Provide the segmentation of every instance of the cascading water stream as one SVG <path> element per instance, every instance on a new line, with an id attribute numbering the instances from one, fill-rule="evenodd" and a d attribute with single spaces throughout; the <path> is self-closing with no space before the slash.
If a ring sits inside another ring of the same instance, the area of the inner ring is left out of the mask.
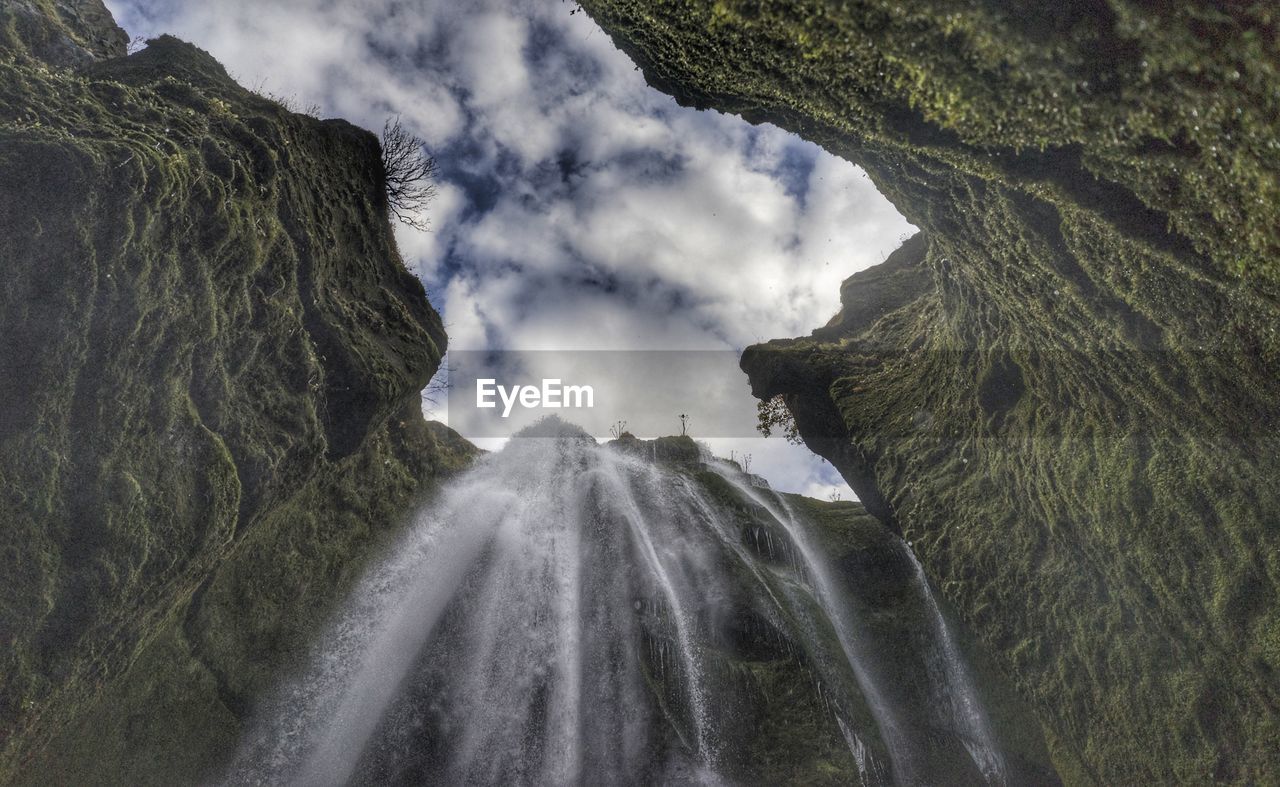
<path id="1" fill-rule="evenodd" d="M 880 687 L 886 682 L 858 646 L 861 628 L 851 615 L 852 606 L 842 600 L 825 562 L 789 505 L 770 491 L 766 494 L 744 483 L 722 463 L 715 463 L 714 469 L 741 492 L 765 508 L 786 527 L 814 579 L 815 589 L 836 627 L 844 653 L 875 715 L 889 749 L 898 780 L 912 783 L 923 780 L 915 764 L 923 755 L 918 744 L 910 740 L 891 703 L 887 701 Z M 940 722 L 955 732 L 986 782 L 993 785 L 1007 784 L 1005 765 L 971 676 L 929 583 L 923 567 L 909 545 L 899 539 L 897 544 L 912 568 L 914 581 L 926 607 L 929 636 L 923 650 L 929 669 L 934 710 L 941 716 Z"/>
<path id="2" fill-rule="evenodd" d="M 844 600 L 825 563 L 783 499 L 764 494 L 740 478 L 723 463 L 713 463 L 712 468 L 743 495 L 764 508 L 787 529 L 787 533 L 802 557 L 805 569 L 812 578 L 815 593 L 834 626 L 845 659 L 871 709 L 890 754 L 895 774 L 901 781 L 913 783 L 919 780 L 916 768 L 913 746 L 906 736 L 904 726 L 892 705 L 884 696 L 880 688 L 884 682 L 860 647 L 861 632 L 850 614 L 851 605 Z"/>
<path id="3" fill-rule="evenodd" d="M 644 525 L 644 516 L 633 494 L 613 465 L 609 479 L 612 491 L 618 494 L 618 500 L 624 504 L 624 515 L 636 540 L 642 547 L 642 553 L 650 570 L 659 578 L 664 598 L 671 611 L 687 680 L 686 693 L 695 726 L 697 750 L 702 753 L 703 762 L 708 766 L 713 766 L 714 754 L 709 741 L 706 702 L 700 680 L 701 670 L 695 649 L 690 640 L 690 620 L 681 603 L 678 594 Z M 646 468 L 645 479 L 652 485 L 656 468 Z"/>
<path id="4" fill-rule="evenodd" d="M 311 662 L 263 706 L 226 778 L 229 784 L 715 784 L 754 779 L 781 760 L 790 769 L 839 767 L 864 784 L 917 783 L 911 726 L 882 687 L 883 673 L 865 652 L 843 588 L 806 534 L 804 518 L 784 499 L 717 459 L 661 461 L 652 443 L 637 451 L 601 445 L 562 425 L 556 437 L 518 438 L 456 479 L 418 517 L 401 543 L 365 576 L 320 641 Z M 971 684 L 951 705 L 973 724 L 966 735 L 999 761 L 993 744 L 978 731 L 986 721 Z M 937 645 L 951 683 L 964 669 L 954 642 L 947 638 Z M 936 603 L 930 625 L 950 637 Z M 807 730 L 798 738 L 786 738 L 792 728 Z"/>
<path id="5" fill-rule="evenodd" d="M 961 741 L 988 784 L 1003 785 L 1008 782 L 1004 760 L 996 743 L 994 734 L 971 675 L 929 583 L 922 565 L 910 546 L 904 543 L 900 546 L 913 567 L 915 580 L 925 601 L 930 625 L 933 633 L 931 661 L 935 664 L 935 707 L 946 709 L 948 718 L 944 719 L 960 734 Z"/>

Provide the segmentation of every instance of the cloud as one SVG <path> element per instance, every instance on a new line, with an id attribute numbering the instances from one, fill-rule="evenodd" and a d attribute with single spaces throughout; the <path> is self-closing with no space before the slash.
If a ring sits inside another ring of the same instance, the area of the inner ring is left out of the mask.
<path id="1" fill-rule="evenodd" d="M 467 196 L 464 191 L 452 183 L 444 182 L 437 185 L 437 194 L 430 207 L 430 223 L 427 229 L 417 229 L 399 222 L 395 223 L 394 228 L 398 247 L 408 267 L 425 282 L 440 282 L 442 277 L 438 268 L 447 253 L 448 238 L 437 230 L 440 226 L 447 227 L 457 219 L 467 202 Z"/>
<path id="2" fill-rule="evenodd" d="M 423 280 L 447 322 L 451 347 L 475 349 L 738 349 L 757 340 L 808 333 L 838 310 L 839 283 L 854 272 L 879 262 L 912 230 L 856 167 L 774 127 L 749 125 L 739 118 L 682 108 L 644 84 L 641 74 L 585 14 L 570 14 L 571 4 L 531 0 L 453 2 L 392 0 L 220 0 L 107 0 L 118 20 L 133 34 L 174 33 L 210 50 L 244 83 L 377 130 L 395 114 L 426 141 L 440 164 L 441 180 L 428 234 L 399 228 L 396 235 L 405 261 Z M 783 489 L 830 493 L 839 476 L 805 451 L 772 439 L 756 450 L 756 467 Z M 744 378 L 702 405 L 755 411 Z"/>

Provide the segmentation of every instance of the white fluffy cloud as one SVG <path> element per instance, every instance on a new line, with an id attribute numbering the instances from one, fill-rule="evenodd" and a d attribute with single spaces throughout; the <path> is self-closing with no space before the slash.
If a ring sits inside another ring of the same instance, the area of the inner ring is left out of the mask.
<path id="1" fill-rule="evenodd" d="M 911 229 L 856 167 L 774 127 L 753 127 L 738 118 L 684 109 L 647 86 L 628 59 L 573 4 L 531 0 L 422 0 L 220 0 L 106 0 L 122 25 L 136 36 L 170 32 L 212 51 L 242 83 L 375 129 L 394 114 L 425 139 L 441 165 L 440 194 L 431 209 L 432 232 L 397 231 L 405 261 L 423 278 L 448 327 L 452 347 L 467 349 L 737 349 L 758 340 L 802 334 L 825 322 L 838 307 L 839 283 L 853 272 L 881 261 Z M 842 485 L 832 470 L 803 450 L 772 440 L 722 447 L 756 455 L 755 467 L 781 488 L 824 496 Z M 743 378 L 739 394 L 706 406 L 755 408 Z"/>

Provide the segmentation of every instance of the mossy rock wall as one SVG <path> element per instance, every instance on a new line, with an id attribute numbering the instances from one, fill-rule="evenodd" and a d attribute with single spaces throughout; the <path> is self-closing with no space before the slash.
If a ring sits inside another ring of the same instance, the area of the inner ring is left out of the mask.
<path id="1" fill-rule="evenodd" d="M 115 22 L 101 0 L 3 0 L 0 4 L 0 51 L 56 66 L 84 65 L 97 59 L 125 56 L 129 37 Z"/>
<path id="2" fill-rule="evenodd" d="M 201 585 L 161 623 L 125 673 L 84 709 L 17 777 L 17 784 L 89 784 L 152 785 L 217 783 L 262 699 L 309 663 L 312 641 L 370 560 L 392 544 L 416 506 L 433 493 L 440 480 L 467 465 L 476 454 L 474 447 L 440 424 L 424 422 L 414 402 L 373 432 L 358 453 L 324 467 L 289 501 L 273 508 Z"/>
<path id="3" fill-rule="evenodd" d="M 166 37 L 134 56 L 89 61 L 73 70 L 42 54 L 41 45 L 62 34 L 93 56 L 122 54 L 122 42 L 94 50 L 93 40 L 115 40 L 118 30 L 95 2 L 5 3 L 0 12 L 0 472 L 0 677 L 0 781 L 14 774 L 132 666 L 149 641 L 177 646 L 175 620 L 236 608 L 223 598 L 213 608 L 198 601 L 216 596 L 220 577 L 249 566 L 280 583 L 270 592 L 299 603 L 344 577 L 364 538 L 410 501 L 405 463 L 435 466 L 439 440 L 392 438 L 388 418 L 422 429 L 418 395 L 440 363 L 446 336 L 419 283 L 400 263 L 387 215 L 378 141 L 350 124 L 298 115 L 237 86 L 208 54 Z M 307 618 L 274 617 L 262 612 L 267 588 L 245 590 L 243 609 L 193 629 L 226 642 L 185 644 L 220 677 L 219 690 L 229 697 L 258 682 L 257 651 L 235 637 L 293 637 Z M 247 542 L 295 540 L 272 548 L 287 562 L 269 572 L 244 557 Z M 352 490 L 340 470 L 360 462 L 368 488 Z M 228 622 L 238 614 L 257 616 L 254 625 Z M 376 518 L 348 529 L 361 510 Z"/>
<path id="4" fill-rule="evenodd" d="M 652 84 L 682 101 L 784 126 L 861 165 L 921 233 L 885 264 L 846 283 L 841 314 L 811 337 L 751 347 L 742 360 L 758 397 L 784 395 L 808 444 L 836 464 L 871 511 L 911 539 L 935 582 L 1041 715 L 1061 776 L 1073 783 L 1269 782 L 1280 772 L 1280 541 L 1275 522 L 1280 509 L 1280 349 L 1277 47 L 1275 10 L 1268 4 L 1137 3 L 879 2 L 586 0 L 582 5 L 639 64 Z"/>

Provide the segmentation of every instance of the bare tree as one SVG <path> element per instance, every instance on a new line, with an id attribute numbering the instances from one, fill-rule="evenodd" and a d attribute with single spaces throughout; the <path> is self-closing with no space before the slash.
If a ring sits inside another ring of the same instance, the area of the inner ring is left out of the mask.
<path id="1" fill-rule="evenodd" d="M 397 220 L 415 229 L 426 231 L 430 222 L 424 215 L 426 207 L 436 194 L 434 179 L 437 173 L 437 164 L 434 158 L 427 154 L 423 140 L 410 133 L 397 117 L 386 121 L 382 134 L 382 160 L 385 176 L 385 186 L 390 210 Z"/>
<path id="2" fill-rule="evenodd" d="M 450 379 L 455 369 L 449 365 L 449 358 L 447 352 L 442 360 L 440 365 L 425 389 L 420 392 L 420 397 L 424 407 L 424 412 L 429 418 L 434 417 L 440 406 L 443 399 L 446 404 L 452 385 Z"/>

